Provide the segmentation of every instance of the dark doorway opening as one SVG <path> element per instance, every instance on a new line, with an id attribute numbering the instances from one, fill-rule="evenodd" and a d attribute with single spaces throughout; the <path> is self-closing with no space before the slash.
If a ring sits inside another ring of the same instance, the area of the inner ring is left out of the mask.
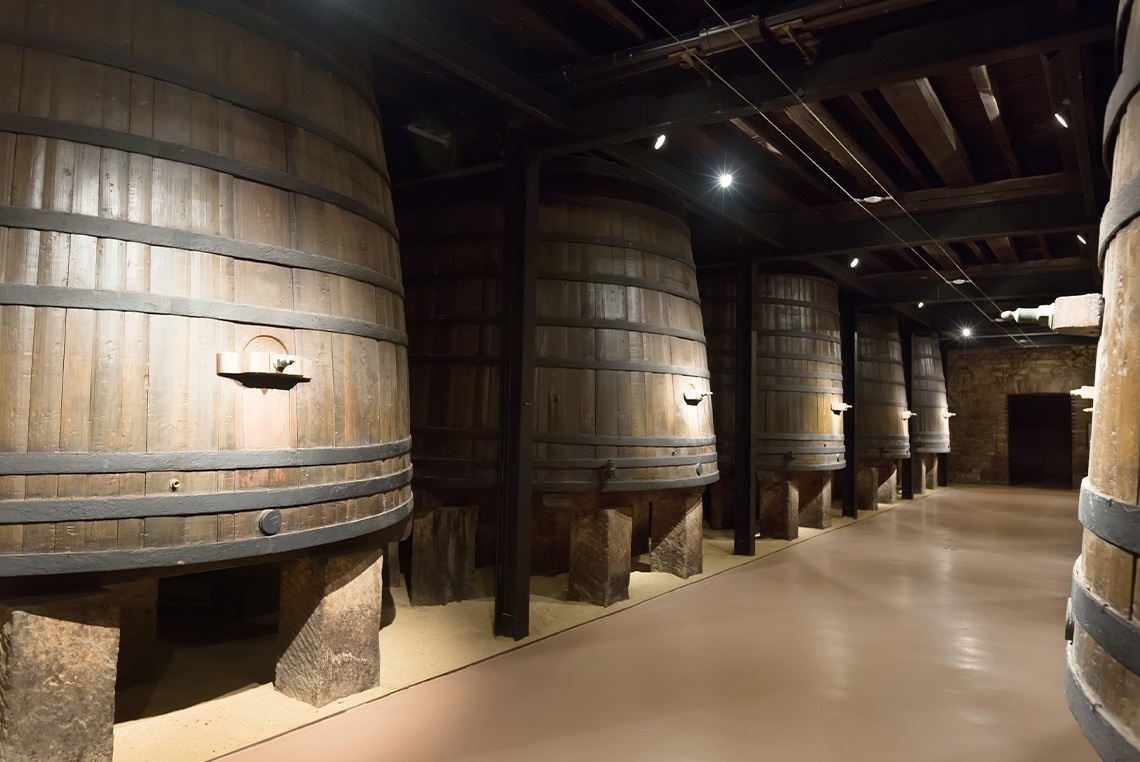
<path id="1" fill-rule="evenodd" d="M 1011 484 L 1067 488 L 1072 488 L 1072 411 L 1070 394 L 1022 394 L 1008 396 L 1008 421 L 1009 475 Z"/>

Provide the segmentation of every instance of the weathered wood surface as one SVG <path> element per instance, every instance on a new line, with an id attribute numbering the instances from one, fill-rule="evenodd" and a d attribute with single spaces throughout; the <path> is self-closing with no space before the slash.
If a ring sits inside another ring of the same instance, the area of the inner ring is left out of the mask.
<path id="1" fill-rule="evenodd" d="M 1134 219 L 1109 242 L 1104 258 L 1104 315 L 1096 369 L 1096 396 L 1092 421 L 1089 472 L 1084 488 L 1117 502 L 1093 508 L 1096 520 L 1121 519 L 1140 501 L 1140 397 L 1130 363 L 1140 348 L 1140 281 L 1137 254 L 1140 249 L 1140 224 Z M 1110 653 L 1109 643 L 1099 643 L 1078 615 L 1069 659 L 1078 687 L 1105 717 L 1122 731 L 1123 744 L 1133 746 L 1132 758 L 1140 755 L 1135 739 L 1140 738 L 1140 714 L 1135 710 L 1140 697 L 1140 677 Z M 1129 621 L 1134 628 L 1140 623 L 1140 588 L 1136 555 L 1085 529 L 1076 580 L 1105 612 Z M 1140 110 L 1134 92 L 1125 104 L 1111 158 L 1111 197 L 1115 200 L 1125 185 L 1135 182 L 1140 173 Z M 1140 60 L 1140 6 L 1131 6 L 1131 16 L 1123 18 L 1123 60 L 1128 71 Z M 1127 633 L 1119 645 L 1134 652 L 1140 644 L 1134 633 Z M 1095 728 L 1089 727 L 1084 730 L 1097 745 Z"/>
<path id="2" fill-rule="evenodd" d="M 475 551 L 477 512 L 477 506 L 444 506 L 423 511 L 417 510 L 413 518 L 411 573 L 409 588 L 409 599 L 413 605 L 440 605 L 469 598 L 475 593 Z"/>
<path id="3" fill-rule="evenodd" d="M 228 21 L 169 0 L 15 3 L 5 4 L 4 22 L 45 41 L 24 47 L 0 43 L 0 116 L 26 119 L 22 134 L 0 132 L 0 201 L 0 252 L 0 286 L 20 291 L 0 298 L 0 455 L 27 453 L 159 453 L 328 448 L 396 442 L 409 437 L 406 349 L 396 339 L 404 329 L 399 262 L 385 162 L 374 101 L 320 61 Z M 175 478 L 182 496 L 349 482 L 406 471 L 410 459 L 398 456 L 325 466 L 168 472 L 0 474 L 0 566 L 5 555 L 78 553 L 178 546 L 208 546 L 261 537 L 258 510 L 226 511 L 223 497 L 209 513 L 36 522 L 5 523 L 5 509 L 20 501 L 72 498 L 169 496 Z M 314 363 L 314 378 L 291 389 L 249 388 L 215 373 L 216 353 L 257 349 L 300 355 Z M 338 524 L 395 509 L 411 499 L 406 485 L 348 499 L 282 507 L 282 534 Z M 101 306 L 104 293 L 146 295 L 153 304 L 173 298 L 172 315 Z M 290 316 L 348 319 L 393 338 L 380 340 L 334 328 L 309 328 Z M 280 324 L 198 314 L 205 305 L 229 315 L 248 307 L 282 309 Z M 96 309 L 53 306 L 50 286 L 72 293 L 95 291 Z M 368 80 L 366 55 L 347 45 L 332 50 L 353 77 Z M 83 60 L 65 54 L 71 43 L 88 46 Z M 192 90 L 179 82 L 209 82 L 209 93 Z M 45 299 L 43 306 L 21 306 L 28 293 Z M 296 264 L 272 259 L 281 252 L 296 252 Z M 145 73 L 164 66 L 162 80 Z"/>
<path id="4" fill-rule="evenodd" d="M 860 314 L 857 321 L 858 342 L 857 399 L 858 454 L 861 461 L 894 460 L 910 458 L 910 449 L 907 398 L 900 340 L 895 317 L 873 314 Z"/>
<path id="5" fill-rule="evenodd" d="M 911 444 L 914 453 L 941 453 L 950 451 L 950 429 L 945 376 L 938 339 L 934 337 L 914 336 L 912 346 L 912 395 L 910 409 L 916 414 L 911 423 Z"/>

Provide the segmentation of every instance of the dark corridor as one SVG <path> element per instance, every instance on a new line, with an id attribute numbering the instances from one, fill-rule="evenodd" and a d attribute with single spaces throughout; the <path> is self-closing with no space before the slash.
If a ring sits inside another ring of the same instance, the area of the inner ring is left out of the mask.
<path id="1" fill-rule="evenodd" d="M 1011 484 L 1068 488 L 1072 487 L 1072 423 L 1071 402 L 1069 394 L 1023 394 L 1008 396 L 1008 415 L 1009 475 Z"/>

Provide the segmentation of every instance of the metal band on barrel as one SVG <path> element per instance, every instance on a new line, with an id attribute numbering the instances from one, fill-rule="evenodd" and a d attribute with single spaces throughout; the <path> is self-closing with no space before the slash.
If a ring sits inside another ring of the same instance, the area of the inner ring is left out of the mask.
<path id="1" fill-rule="evenodd" d="M 323 527 L 242 540 L 194 545 L 177 545 L 149 548 L 83 552 L 64 552 L 0 555 L 0 576 L 6 577 L 82 573 L 148 568 L 173 567 L 277 554 L 356 538 L 396 525 L 410 515 L 413 502 L 409 499 L 392 509 L 370 517 Z"/>
<path id="2" fill-rule="evenodd" d="M 406 346 L 407 335 L 399 331 L 362 320 L 228 302 L 165 295 L 148 292 L 131 292 L 16 284 L 0 284 L 0 304 L 48 308 L 77 309 L 214 319 L 236 323 L 270 326 L 292 329 L 304 329 L 359 336 Z"/>
<path id="3" fill-rule="evenodd" d="M 1110 656 L 1134 674 L 1140 675 L 1140 627 L 1135 623 L 1122 617 L 1090 593 L 1081 582 L 1080 571 L 1080 558 L 1073 570 L 1071 601 L 1073 618 L 1097 643 Z"/>
<path id="4" fill-rule="evenodd" d="M 1064 691 L 1070 710 L 1084 734 L 1102 759 L 1117 762 L 1134 762 L 1140 759 L 1140 755 L 1132 744 L 1117 726 L 1115 722 L 1104 714 L 1101 706 L 1090 698 L 1081 680 L 1075 674 L 1077 669 L 1073 661 L 1071 645 L 1068 649 Z"/>
<path id="5" fill-rule="evenodd" d="M 1120 231 L 1140 214 L 1140 175 L 1137 175 L 1115 190 L 1107 204 L 1101 217 L 1100 232 L 1100 244 L 1098 254 L 1098 265 L 1103 273 L 1107 248 Z"/>
<path id="6" fill-rule="evenodd" d="M 81 521 L 94 521 L 165 516 L 190 516 L 285 508 L 334 502 L 371 496 L 397 489 L 411 483 L 413 470 L 409 467 L 397 473 L 381 477 L 345 482 L 276 489 L 263 489 L 201 494 L 169 494 L 123 497 L 97 497 L 7 500 L 0 501 L 0 525 Z"/>
<path id="7" fill-rule="evenodd" d="M 411 438 L 406 438 L 392 442 L 365 446 L 286 449 L 154 452 L 86 452 L 0 453 L 0 476 L 17 475 L 49 475 L 248 470 L 336 465 L 376 461 L 410 454 Z"/>
<path id="8" fill-rule="evenodd" d="M 1106 542 L 1136 555 L 1140 555 L 1140 507 L 1102 495 L 1091 488 L 1088 477 L 1084 478 L 1081 486 L 1078 510 L 1078 517 L 1082 525 Z"/>
<path id="9" fill-rule="evenodd" d="M 1105 166 L 1111 170 L 1113 153 L 1118 132 L 1125 113 L 1135 94 L 1140 87 L 1140 61 L 1127 61 L 1112 90 L 1106 106 L 1102 148 Z"/>
<path id="10" fill-rule="evenodd" d="M 369 268 L 334 258 L 291 248 L 133 222 L 72 213 L 4 206 L 0 206 L 0 227 L 6 227 L 68 233 L 220 255 L 237 259 L 311 270 L 344 277 L 370 284 L 402 297 L 404 293 L 403 286 L 397 279 Z"/>

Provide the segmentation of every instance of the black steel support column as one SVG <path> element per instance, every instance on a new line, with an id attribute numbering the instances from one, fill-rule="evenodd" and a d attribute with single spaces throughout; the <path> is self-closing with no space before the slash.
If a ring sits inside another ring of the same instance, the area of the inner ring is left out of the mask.
<path id="1" fill-rule="evenodd" d="M 914 396 L 912 380 L 912 371 L 913 331 L 910 325 L 904 321 L 900 321 L 899 328 L 901 354 L 904 376 L 905 389 L 908 405 L 914 401 Z M 901 460 L 899 479 L 901 484 L 902 499 L 914 499 L 914 486 L 912 461 L 913 453 L 911 448 L 912 458 Z M 908 433 L 911 438 L 912 449 L 916 419 L 912 417 L 907 421 Z"/>
<path id="2" fill-rule="evenodd" d="M 510 155 L 506 162 L 503 320 L 500 435 L 499 509 L 496 557 L 496 594 L 493 633 L 518 640 L 529 635 L 529 580 L 531 561 L 533 472 L 535 327 L 536 295 L 536 255 L 538 188 L 538 163 L 530 156 L 521 152 Z"/>
<path id="3" fill-rule="evenodd" d="M 756 266 L 752 256 L 742 255 L 739 263 L 736 291 L 735 426 L 735 462 L 736 490 L 734 555 L 755 556 L 756 512 L 756 463 L 753 433 L 753 418 L 755 407 L 756 338 L 753 307 Z"/>
<path id="4" fill-rule="evenodd" d="M 857 447 L 857 426 L 858 402 L 856 397 L 857 359 L 857 331 L 855 298 L 853 294 L 841 295 L 840 305 L 841 317 L 841 352 L 844 396 L 844 402 L 852 406 L 843 414 L 846 468 L 843 473 L 843 490 L 842 511 L 844 516 L 857 517 L 856 501 Z"/>

